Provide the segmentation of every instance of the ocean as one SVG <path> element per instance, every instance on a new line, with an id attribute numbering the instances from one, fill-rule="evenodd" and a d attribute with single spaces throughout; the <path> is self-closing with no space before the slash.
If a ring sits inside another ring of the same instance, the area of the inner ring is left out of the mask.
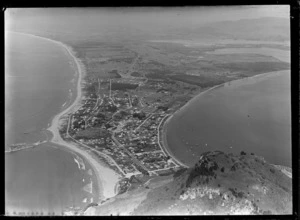
<path id="1" fill-rule="evenodd" d="M 196 97 L 185 107 L 176 113 L 166 126 L 166 136 L 169 148 L 176 158 L 185 163 L 191 166 L 197 162 L 201 153 L 208 151 L 219 150 L 230 153 L 238 154 L 242 151 L 262 156 L 270 163 L 287 166 L 291 167 L 291 110 L 290 87 L 290 70 L 275 72 L 264 74 L 227 83 Z"/>
<path id="2" fill-rule="evenodd" d="M 5 108 L 6 124 L 5 145 L 7 146 L 14 143 L 33 142 L 46 139 L 46 135 L 41 130 L 48 127 L 47 125 L 51 122 L 52 117 L 60 111 L 64 103 L 75 97 L 71 97 L 71 92 L 76 95 L 76 88 L 74 80 L 74 65 L 71 66 L 72 61 L 63 48 L 49 41 L 26 35 L 12 33 L 8 33 L 6 38 L 5 49 Z"/>
<path id="3" fill-rule="evenodd" d="M 49 139 L 49 132 L 45 130 L 55 115 L 72 103 L 76 94 L 75 65 L 65 49 L 52 42 L 31 36 L 8 32 L 5 37 L 5 150 L 10 144 L 23 143 L 32 143 Z M 93 181 L 92 189 L 98 191 L 95 177 L 90 175 L 93 171 L 88 163 L 83 160 L 86 169 L 78 167 L 78 155 L 50 142 L 46 142 L 33 148 L 11 153 L 5 153 L 5 208 L 8 213 L 21 212 L 28 214 L 39 213 L 60 215 L 66 209 L 72 207 L 84 207 L 92 201 L 96 202 L 98 198 L 89 192 L 89 184 Z"/>

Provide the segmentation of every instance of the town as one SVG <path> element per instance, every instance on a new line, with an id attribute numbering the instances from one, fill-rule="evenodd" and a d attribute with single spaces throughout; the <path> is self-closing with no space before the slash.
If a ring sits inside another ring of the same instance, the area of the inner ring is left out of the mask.
<path id="1" fill-rule="evenodd" d="M 123 192 L 131 185 L 127 183 L 134 177 L 142 179 L 145 177 L 151 178 L 153 176 L 164 175 L 168 175 L 175 172 L 184 166 L 169 155 L 163 147 L 162 134 L 162 127 L 167 118 L 180 106 L 184 104 L 181 100 L 176 102 L 176 96 L 171 90 L 170 83 L 162 80 L 158 80 L 148 79 L 144 77 L 129 77 L 131 78 L 95 79 L 89 79 L 85 80 L 84 90 L 85 94 L 82 99 L 81 106 L 77 109 L 67 115 L 64 125 L 60 129 L 60 134 L 64 139 L 77 143 L 78 146 L 87 148 L 101 159 L 122 176 L 124 177 L 119 183 L 119 192 Z"/>

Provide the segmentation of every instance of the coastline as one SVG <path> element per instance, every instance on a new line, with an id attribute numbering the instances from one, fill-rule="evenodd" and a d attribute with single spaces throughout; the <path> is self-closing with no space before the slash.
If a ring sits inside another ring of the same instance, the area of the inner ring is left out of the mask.
<path id="1" fill-rule="evenodd" d="M 181 107 L 174 112 L 170 117 L 181 112 L 182 111 L 193 102 L 198 98 L 206 93 L 210 91 L 218 88 L 219 87 L 225 86 L 226 84 L 231 83 L 239 82 L 239 81 L 247 79 L 254 79 L 258 77 L 265 77 L 269 75 L 278 73 L 284 71 L 289 71 L 287 70 L 278 70 L 280 71 L 275 71 L 263 73 L 257 74 L 249 77 L 245 77 L 229 81 L 216 85 L 205 90 L 200 92 L 197 94 Z M 168 121 L 169 121 L 169 117 L 168 119 L 164 124 Z"/>
<path id="2" fill-rule="evenodd" d="M 162 124 L 162 146 L 167 153 L 177 162 L 180 162 L 180 164 L 185 164 L 182 162 L 173 154 L 171 149 L 169 148 L 167 140 L 167 127 L 169 122 L 170 122 L 174 115 L 178 114 L 186 108 L 195 101 L 201 96 L 210 91 L 219 88 L 217 87 L 221 87 L 229 83 L 232 83 L 247 79 L 253 79 L 259 77 L 265 77 L 269 75 L 275 74 L 284 71 L 289 71 L 287 70 L 278 70 L 280 71 L 275 71 L 258 74 L 248 77 L 237 79 L 219 84 L 209 88 L 206 90 L 202 91 L 197 94 L 186 103 L 178 109 L 172 114 L 168 117 L 166 121 Z"/>
<path id="3" fill-rule="evenodd" d="M 161 132 L 161 143 L 163 151 L 173 159 L 176 163 L 185 168 L 189 168 L 189 166 L 185 164 L 175 157 L 169 148 L 168 145 L 166 137 L 166 127 L 164 126 L 173 116 L 174 115 L 170 115 L 163 124 Z"/>
<path id="4" fill-rule="evenodd" d="M 110 198 L 116 195 L 114 190 L 119 180 L 120 175 L 115 172 L 115 171 L 104 164 L 100 160 L 96 158 L 87 151 L 82 149 L 72 142 L 67 142 L 60 137 L 59 128 L 61 121 L 59 119 L 72 111 L 79 106 L 82 98 L 81 84 L 83 79 L 84 74 L 86 74 L 85 67 L 79 58 L 77 58 L 72 48 L 60 42 L 46 38 L 34 35 L 16 32 L 15 33 L 33 36 L 47 40 L 60 45 L 65 49 L 74 61 L 76 65 L 76 73 L 75 77 L 79 76 L 78 77 L 77 82 L 77 95 L 74 101 L 72 101 L 65 103 L 60 113 L 54 116 L 52 120 L 51 125 L 46 129 L 52 133 L 52 138 L 48 141 L 64 147 L 65 147 L 74 152 L 76 152 L 80 155 L 90 164 L 96 175 L 98 187 L 100 192 L 102 191 L 102 196 L 105 198 Z M 251 78 L 258 77 L 264 75 L 268 75 L 279 71 L 275 71 L 255 75 L 250 77 L 246 77 L 226 82 L 212 87 L 200 92 L 193 97 L 186 103 L 172 114 L 167 119 L 162 126 L 162 133 L 163 137 L 162 141 L 164 150 L 177 162 L 182 165 L 182 164 L 172 153 L 168 145 L 167 140 L 167 126 L 170 121 L 175 114 L 182 111 L 198 98 L 202 95 L 212 90 L 222 86 L 228 83 L 246 79 Z"/>
<path id="5" fill-rule="evenodd" d="M 86 151 L 76 146 L 75 144 L 67 142 L 61 138 L 59 131 L 59 128 L 61 124 L 60 118 L 65 115 L 73 111 L 77 107 L 79 107 L 81 102 L 82 96 L 81 86 L 83 78 L 86 73 L 85 67 L 80 59 L 75 56 L 75 53 L 71 47 L 61 42 L 31 34 L 24 33 L 18 32 L 12 32 L 14 33 L 31 36 L 39 38 L 50 41 L 60 46 L 66 50 L 68 54 L 76 64 L 76 72 L 75 76 L 77 79 L 77 95 L 74 101 L 68 106 L 52 118 L 50 125 L 46 130 L 51 132 L 53 137 L 48 141 L 55 144 L 66 148 L 71 151 L 79 154 L 90 164 L 96 175 L 97 183 L 99 191 L 99 200 L 103 199 L 110 198 L 116 195 L 115 188 L 120 178 L 120 175 L 100 161 Z"/>
<path id="6" fill-rule="evenodd" d="M 180 161 L 172 152 L 168 145 L 167 136 L 167 128 L 168 124 L 175 114 L 177 114 L 184 110 L 187 107 L 200 96 L 212 90 L 222 86 L 228 82 L 217 85 L 214 86 L 197 94 L 186 103 L 178 109 L 166 119 L 162 126 L 162 130 L 161 134 L 162 138 L 162 147 L 163 147 L 165 152 L 173 158 L 177 163 L 186 168 L 186 167 L 188 168 L 189 166 Z"/>

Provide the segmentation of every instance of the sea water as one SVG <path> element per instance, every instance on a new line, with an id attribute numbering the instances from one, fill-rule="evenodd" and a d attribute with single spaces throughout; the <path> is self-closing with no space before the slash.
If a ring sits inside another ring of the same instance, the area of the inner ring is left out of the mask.
<path id="1" fill-rule="evenodd" d="M 31 36 L 14 33 L 6 33 L 5 40 L 5 148 L 12 144 L 21 143 L 31 143 L 41 140 L 47 140 L 49 135 L 45 130 L 55 115 L 74 100 L 76 93 L 76 86 L 74 82 L 75 65 L 65 49 L 53 42 Z M 77 163 L 74 159 L 76 155 L 60 146 L 47 142 L 33 148 L 5 154 L 5 208 L 7 213 L 40 214 L 53 214 L 58 215 L 70 207 L 83 207 L 98 198 L 87 192 L 83 188 L 92 181 L 94 190 L 98 191 L 95 178 L 86 172 L 92 168 L 85 162 L 85 170 L 79 168 Z M 74 94 L 71 97 L 70 91 Z"/>
<path id="2" fill-rule="evenodd" d="M 290 78 L 290 70 L 264 74 L 255 77 L 242 79 L 237 81 L 227 83 L 217 88 L 200 95 L 189 103 L 185 108 L 175 114 L 166 127 L 168 146 L 173 154 L 180 160 L 189 165 L 194 165 L 199 159 L 200 154 L 207 151 L 219 150 L 230 153 L 238 154 L 242 151 L 262 156 L 269 162 L 274 164 L 283 165 L 291 167 L 291 111 Z"/>

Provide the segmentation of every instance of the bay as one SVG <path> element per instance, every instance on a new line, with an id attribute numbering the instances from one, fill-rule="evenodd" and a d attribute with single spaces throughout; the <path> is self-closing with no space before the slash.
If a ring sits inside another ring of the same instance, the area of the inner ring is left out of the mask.
<path id="1" fill-rule="evenodd" d="M 166 126 L 168 146 L 173 154 L 180 160 L 189 165 L 194 165 L 198 160 L 201 153 L 208 151 L 219 150 L 230 153 L 238 154 L 242 151 L 249 153 L 254 153 L 263 157 L 269 162 L 274 164 L 283 165 L 291 167 L 291 110 L 290 87 L 290 71 L 279 71 L 256 76 L 257 77 L 247 78 L 227 83 L 200 95 L 195 98 L 183 108 L 175 114 Z"/>

